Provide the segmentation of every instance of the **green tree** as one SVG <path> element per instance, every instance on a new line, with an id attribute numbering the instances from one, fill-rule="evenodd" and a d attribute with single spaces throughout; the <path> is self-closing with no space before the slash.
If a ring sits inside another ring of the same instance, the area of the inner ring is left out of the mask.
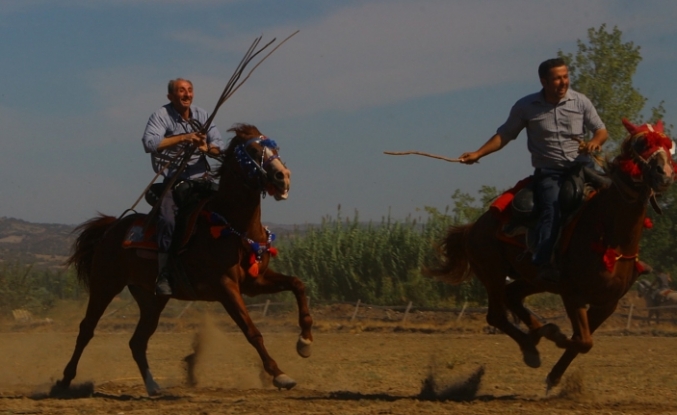
<path id="1" fill-rule="evenodd" d="M 476 198 L 467 193 L 462 192 L 458 188 L 451 197 L 453 201 L 452 220 L 454 224 L 464 224 L 476 221 L 483 213 L 487 211 L 491 203 L 498 196 L 503 192 L 492 186 L 483 185 L 479 191 L 480 201 L 480 205 L 476 205 Z"/>
<path id="2" fill-rule="evenodd" d="M 576 54 L 558 52 L 558 56 L 564 59 L 568 65 L 572 88 L 586 95 L 592 102 L 606 126 L 609 134 L 609 141 L 615 149 L 627 134 L 620 120 L 626 118 L 635 123 L 645 122 L 642 112 L 648 99 L 633 86 L 632 79 L 641 60 L 640 47 L 632 42 L 623 42 L 622 33 L 616 26 L 609 32 L 603 23 L 598 29 L 592 28 L 588 29 L 588 43 L 578 40 Z M 650 121 L 654 121 L 666 115 L 662 101 L 655 107 L 651 108 Z"/>

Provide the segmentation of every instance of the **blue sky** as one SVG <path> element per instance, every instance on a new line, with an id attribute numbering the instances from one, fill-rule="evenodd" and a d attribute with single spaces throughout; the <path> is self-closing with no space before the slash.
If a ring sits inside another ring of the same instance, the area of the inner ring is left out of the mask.
<path id="1" fill-rule="evenodd" d="M 456 188 L 474 194 L 482 184 L 504 189 L 531 172 L 524 136 L 472 167 L 415 156 L 385 156 L 382 151 L 418 150 L 454 157 L 479 147 L 493 134 L 517 99 L 540 88 L 535 70 L 540 62 L 556 55 L 557 51 L 576 52 L 576 39 L 587 39 L 587 28 L 618 25 L 625 39 L 641 46 L 642 60 L 634 81 L 652 106 L 665 99 L 668 123 L 677 124 L 677 84 L 673 78 L 677 60 L 677 1 L 633 1 L 593 0 L 355 1 L 121 0 L 0 0 L 0 54 L 4 57 L 0 70 L 4 85 L 0 92 L 0 215 L 35 222 L 77 224 L 101 212 L 117 216 L 131 206 L 154 175 L 139 140 L 149 115 L 166 102 L 166 82 L 179 76 L 193 80 L 196 104 L 211 111 L 233 69 L 256 36 L 282 39 L 296 30 L 301 31 L 260 66 L 244 86 L 221 108 L 215 120 L 222 133 L 235 122 L 251 123 L 280 144 L 281 156 L 293 173 L 289 201 L 264 200 L 263 222 L 282 224 L 318 223 L 324 215 L 334 215 L 340 203 L 345 217 L 357 209 L 362 220 L 379 220 L 390 211 L 394 219 L 418 214 L 425 205 L 444 210 Z"/>

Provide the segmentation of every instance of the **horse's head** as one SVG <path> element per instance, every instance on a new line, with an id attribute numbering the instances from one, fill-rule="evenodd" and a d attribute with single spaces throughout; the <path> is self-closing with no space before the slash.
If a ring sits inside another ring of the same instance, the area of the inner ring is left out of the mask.
<path id="1" fill-rule="evenodd" d="M 224 177 L 224 169 L 228 168 L 228 159 L 232 160 L 235 171 L 248 187 L 270 194 L 277 200 L 285 200 L 288 196 L 290 185 L 290 172 L 279 158 L 277 144 L 271 139 L 263 135 L 255 126 L 246 124 L 238 124 L 227 131 L 235 133 L 224 153 L 224 162 L 221 167 L 220 176 Z"/>
<path id="2" fill-rule="evenodd" d="M 647 124 L 636 126 L 623 118 L 623 124 L 631 135 L 621 143 L 621 152 L 615 161 L 615 165 L 637 183 L 642 183 L 657 193 L 662 193 L 674 182 L 676 166 L 672 159 L 675 150 L 673 141 L 663 133 L 663 121 L 658 121 L 655 125 Z"/>

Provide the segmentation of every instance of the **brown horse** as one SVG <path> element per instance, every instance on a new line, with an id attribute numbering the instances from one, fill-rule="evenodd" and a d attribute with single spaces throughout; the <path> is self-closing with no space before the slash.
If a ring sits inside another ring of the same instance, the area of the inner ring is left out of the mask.
<path id="1" fill-rule="evenodd" d="M 184 283 L 176 285 L 172 298 L 183 300 L 219 301 L 259 354 L 266 372 L 273 377 L 273 384 L 279 388 L 291 389 L 297 383 L 282 371 L 266 350 L 261 333 L 254 325 L 243 300 L 242 294 L 250 296 L 291 290 L 295 295 L 299 313 L 300 336 L 297 343 L 297 353 L 303 357 L 310 357 L 312 319 L 309 313 L 304 284 L 296 277 L 279 274 L 268 267 L 271 250 L 268 243 L 269 234 L 260 222 L 262 192 L 266 191 L 278 200 L 287 199 L 290 183 L 290 172 L 278 157 L 276 143 L 261 134 L 256 127 L 249 125 L 238 125 L 228 131 L 236 133 L 221 156 L 219 189 L 202 211 L 211 213 L 198 217 L 194 234 L 177 259 L 185 273 Z M 84 349 L 92 337 L 97 323 L 111 301 L 126 285 L 139 306 L 140 319 L 129 344 L 149 395 L 156 395 L 161 391 L 151 374 L 146 356 L 148 340 L 156 329 L 160 315 L 169 298 L 154 296 L 154 284 L 158 273 L 157 261 L 142 258 L 134 249 L 124 249 L 121 244 L 132 223 L 145 215 L 135 214 L 120 219 L 103 215 L 78 226 L 81 232 L 74 245 L 74 252 L 68 262 L 76 267 L 78 279 L 88 287 L 90 295 L 86 315 L 82 321 L 74 352 L 64 371 L 63 379 L 57 382 L 57 387 L 67 388 L 75 377 L 78 362 Z"/>
<path id="2" fill-rule="evenodd" d="M 546 381 L 548 390 L 559 383 L 564 372 L 578 354 L 588 352 L 593 344 L 591 335 L 614 311 L 620 299 L 629 289 L 639 275 L 638 249 L 648 203 L 655 193 L 664 192 L 674 180 L 674 166 L 670 154 L 673 142 L 662 133 L 662 124 L 635 126 L 624 120 L 625 125 L 631 135 L 621 144 L 621 153 L 611 164 L 608 173 L 612 183 L 609 187 L 601 190 L 583 206 L 568 242 L 560 247 L 558 261 L 562 275 L 560 284 L 547 283 L 536 278 L 537 268 L 531 264 L 530 255 L 524 255 L 524 248 L 497 238 L 497 233 L 503 224 L 492 212 L 486 212 L 475 223 L 451 228 L 441 246 L 442 263 L 435 269 L 429 270 L 430 274 L 453 284 L 461 283 L 473 274 L 478 277 L 485 287 L 488 295 L 487 322 L 507 334 L 517 342 L 523 354 L 523 360 L 530 367 L 539 367 L 541 363 L 537 345 L 541 337 L 549 338 L 565 351 L 548 375 Z M 542 325 L 524 306 L 523 301 L 527 296 L 545 291 L 560 294 L 573 329 L 573 335 L 568 339 L 555 324 Z M 507 320 L 506 309 L 515 314 L 528 326 L 528 333 L 523 332 Z M 505 276 L 509 276 L 516 281 L 506 285 Z"/>

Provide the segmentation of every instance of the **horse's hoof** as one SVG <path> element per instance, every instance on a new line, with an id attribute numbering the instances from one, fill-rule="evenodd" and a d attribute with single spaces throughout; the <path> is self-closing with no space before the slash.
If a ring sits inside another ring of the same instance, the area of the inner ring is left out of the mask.
<path id="1" fill-rule="evenodd" d="M 149 370 L 147 370 L 146 375 L 144 379 L 144 384 L 146 388 L 148 396 L 152 397 L 155 396 L 159 396 L 161 393 L 161 389 L 159 385 L 154 380 L 152 375 Z"/>
<path id="2" fill-rule="evenodd" d="M 301 357 L 306 358 L 310 357 L 311 353 L 311 347 L 312 341 L 299 336 L 296 347 L 297 351 L 297 352 Z"/>
<path id="3" fill-rule="evenodd" d="M 541 362 L 540 355 L 537 351 L 523 351 L 523 360 L 526 365 L 532 368 L 538 368 L 541 366 Z"/>
<path id="4" fill-rule="evenodd" d="M 555 387 L 559 385 L 560 379 L 553 379 L 549 374 L 546 378 L 546 395 Z"/>
<path id="5" fill-rule="evenodd" d="M 296 385 L 296 381 L 295 381 L 291 378 L 285 374 L 280 374 L 273 379 L 273 385 L 279 389 L 283 388 L 288 390 L 292 388 Z"/>

